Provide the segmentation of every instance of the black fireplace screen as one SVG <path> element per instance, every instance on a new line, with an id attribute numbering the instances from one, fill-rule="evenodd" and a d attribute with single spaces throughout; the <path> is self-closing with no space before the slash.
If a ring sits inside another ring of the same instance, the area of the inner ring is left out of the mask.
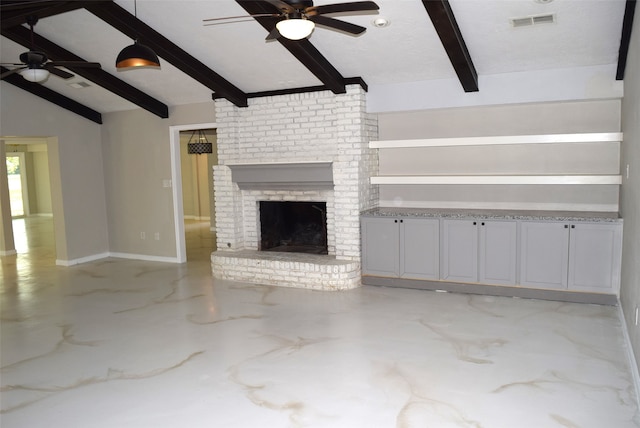
<path id="1" fill-rule="evenodd" d="M 260 250 L 267 251 L 296 252 L 318 254 L 328 254 L 327 241 L 326 202 L 297 202 L 259 201 L 261 239 L 260 237 Z"/>

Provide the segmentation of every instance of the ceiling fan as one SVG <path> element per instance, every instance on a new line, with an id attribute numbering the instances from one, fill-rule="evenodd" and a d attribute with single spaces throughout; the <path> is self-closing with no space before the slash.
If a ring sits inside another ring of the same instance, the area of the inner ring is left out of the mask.
<path id="1" fill-rule="evenodd" d="M 39 83 L 43 82 L 52 74 L 65 79 L 69 79 L 75 75 L 56 67 L 61 66 L 67 66 L 93 68 L 101 68 L 100 63 L 81 61 L 50 61 L 45 53 L 35 50 L 34 35 L 34 27 L 38 20 L 36 16 L 31 15 L 26 18 L 31 31 L 31 50 L 23 53 L 19 56 L 21 63 L 0 64 L 3 66 L 12 66 L 17 67 L 0 74 L 0 80 L 13 74 L 18 73 L 24 78 L 30 82 Z"/>
<path id="2" fill-rule="evenodd" d="M 214 25 L 226 20 L 234 19 L 236 20 L 248 17 L 268 17 L 279 18 L 274 29 L 267 35 L 266 40 L 272 40 L 281 36 L 291 40 L 298 40 L 308 37 L 313 30 L 316 24 L 322 26 L 338 30 L 355 35 L 363 33 L 367 28 L 323 15 L 358 12 L 378 11 L 379 7 L 374 1 L 360 1 L 314 6 L 312 0 L 262 0 L 276 9 L 273 13 L 265 13 L 231 17 L 204 19 L 205 25 Z"/>

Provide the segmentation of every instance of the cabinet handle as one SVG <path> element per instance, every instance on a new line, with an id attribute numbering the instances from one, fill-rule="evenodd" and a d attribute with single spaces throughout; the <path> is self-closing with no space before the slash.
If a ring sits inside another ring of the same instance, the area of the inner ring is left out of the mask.
<path id="1" fill-rule="evenodd" d="M 568 228 L 568 225 L 564 225 L 564 228 Z"/>
<path id="2" fill-rule="evenodd" d="M 401 218 L 400 223 L 403 223 L 403 220 Z"/>
<path id="3" fill-rule="evenodd" d="M 476 225 L 478 223 L 474 221 L 473 224 L 474 225 Z"/>
<path id="4" fill-rule="evenodd" d="M 394 223 L 398 223 L 398 220 L 396 219 L 395 218 Z M 566 226 L 565 225 L 565 227 L 566 227 Z"/>
<path id="5" fill-rule="evenodd" d="M 485 223 L 483 222 L 480 224 L 483 226 L 485 226 Z"/>
<path id="6" fill-rule="evenodd" d="M 575 229 L 575 225 L 571 225 L 571 228 L 574 229 Z"/>

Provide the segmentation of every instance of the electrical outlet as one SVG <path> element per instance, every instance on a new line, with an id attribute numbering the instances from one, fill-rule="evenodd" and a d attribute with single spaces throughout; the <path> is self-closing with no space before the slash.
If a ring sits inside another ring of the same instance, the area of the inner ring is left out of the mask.
<path id="1" fill-rule="evenodd" d="M 145 240 L 146 238 L 146 234 L 143 230 L 141 233 L 140 231 L 140 239 Z"/>
<path id="2" fill-rule="evenodd" d="M 154 237 L 155 240 L 160 240 L 160 234 L 159 232 L 155 232 Z"/>

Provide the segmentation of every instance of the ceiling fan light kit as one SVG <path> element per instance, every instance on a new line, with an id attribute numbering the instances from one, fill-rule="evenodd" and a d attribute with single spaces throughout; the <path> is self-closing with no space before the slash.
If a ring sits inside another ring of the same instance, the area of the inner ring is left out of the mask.
<path id="1" fill-rule="evenodd" d="M 50 73 L 48 70 L 41 68 L 25 68 L 19 72 L 22 77 L 26 80 L 30 82 L 36 83 L 40 83 L 48 79 Z"/>
<path id="2" fill-rule="evenodd" d="M 313 31 L 316 25 L 312 21 L 300 18 L 301 19 L 287 19 L 280 21 L 276 24 L 276 27 L 281 36 L 291 40 L 300 40 L 309 36 Z"/>
<path id="3" fill-rule="evenodd" d="M 41 83 L 46 81 L 51 73 L 66 80 L 74 76 L 73 74 L 56 67 L 63 66 L 67 66 L 87 68 L 100 68 L 100 64 L 95 62 L 79 61 L 50 61 L 45 53 L 37 50 L 34 41 L 34 27 L 38 21 L 38 17 L 34 15 L 30 15 L 25 18 L 30 28 L 31 42 L 31 49 L 19 55 L 20 63 L 5 64 L 16 67 L 0 74 L 0 79 L 4 79 L 16 73 L 20 74 L 25 80 L 35 83 Z"/>
<path id="4" fill-rule="evenodd" d="M 117 57 L 116 62 L 116 68 L 120 70 L 134 68 L 142 67 L 160 69 L 160 63 L 158 57 L 152 49 L 135 41 L 134 44 L 128 46 L 123 49 L 122 50 Z"/>
<path id="5" fill-rule="evenodd" d="M 260 10 L 245 17 L 262 18 L 270 17 L 278 20 L 274 28 L 269 25 L 263 24 L 269 32 L 265 40 L 269 41 L 282 37 L 293 41 L 305 39 L 311 35 L 316 25 L 339 31 L 356 36 L 365 32 L 366 28 L 349 22 L 336 19 L 325 15 L 348 13 L 357 14 L 362 12 L 369 13 L 378 11 L 379 7 L 374 1 L 358 1 L 314 6 L 313 0 L 262 0 L 274 9 L 270 14 L 267 10 Z M 235 22 L 246 16 L 231 16 L 227 17 L 204 19 L 205 25 L 217 25 L 226 21 L 230 23 Z M 259 2 L 246 2 L 250 4 Z"/>

